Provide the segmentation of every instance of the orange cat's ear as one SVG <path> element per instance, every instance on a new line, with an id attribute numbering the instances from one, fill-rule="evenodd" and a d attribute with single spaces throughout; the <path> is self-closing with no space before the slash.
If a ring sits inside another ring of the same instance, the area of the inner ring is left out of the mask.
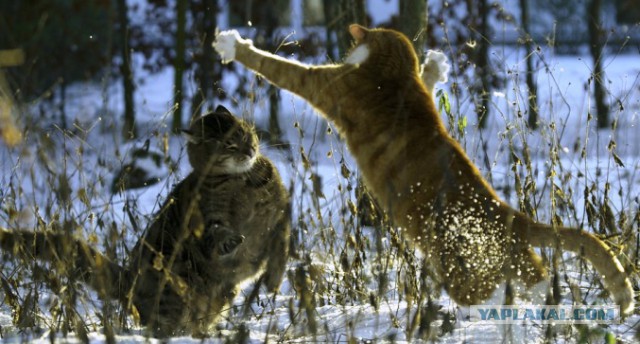
<path id="1" fill-rule="evenodd" d="M 360 25 L 356 24 L 353 24 L 349 26 L 349 31 L 353 38 L 358 42 L 362 41 L 365 37 L 368 32 L 368 29 Z"/>

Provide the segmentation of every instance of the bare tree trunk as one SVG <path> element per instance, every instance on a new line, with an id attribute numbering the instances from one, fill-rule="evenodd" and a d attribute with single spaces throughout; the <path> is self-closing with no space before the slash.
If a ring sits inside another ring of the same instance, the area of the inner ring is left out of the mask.
<path id="1" fill-rule="evenodd" d="M 594 63 L 594 70 L 592 78 L 594 85 L 594 96 L 596 105 L 597 117 L 597 124 L 598 128 L 606 128 L 610 125 L 609 118 L 609 108 L 605 100 L 605 87 L 603 83 L 605 79 L 602 67 L 603 50 L 603 46 L 601 38 L 601 29 L 600 16 L 602 0 L 591 0 L 587 5 L 587 12 L 589 17 L 588 24 L 590 52 Z"/>
<path id="2" fill-rule="evenodd" d="M 279 123 L 280 97 L 280 90 L 276 87 L 270 84 L 267 85 L 267 92 L 269 99 L 269 140 L 270 144 L 279 147 L 284 147 L 282 144 L 282 130 Z M 279 18 L 275 6 L 264 6 L 260 8 L 261 12 L 260 14 L 264 22 L 262 29 L 266 44 L 265 49 L 268 51 L 273 51 L 277 48 L 274 42 L 277 39 L 276 34 L 276 29 L 279 25 Z"/>
<path id="3" fill-rule="evenodd" d="M 346 0 L 339 0 L 338 11 L 335 22 L 334 29 L 336 33 L 338 50 L 342 58 L 348 51 L 351 46 L 352 39 L 348 31 L 348 25 L 355 23 L 367 26 L 366 19 L 365 3 L 364 0 L 356 0 L 352 1 Z"/>
<path id="4" fill-rule="evenodd" d="M 615 0 L 616 14 L 616 22 L 619 24 L 629 24 L 634 25 L 640 21 L 640 6 L 638 6 L 637 0 Z"/>
<path id="5" fill-rule="evenodd" d="M 327 53 L 330 59 L 335 62 L 339 60 L 339 57 L 335 49 L 335 44 L 333 38 L 333 33 L 335 30 L 335 26 L 336 26 L 334 22 L 335 18 L 335 13 L 337 13 L 337 2 L 334 0 L 323 0 L 323 6 L 325 23 L 326 43 L 325 41 Z"/>
<path id="6" fill-rule="evenodd" d="M 172 130 L 174 133 L 178 133 L 182 126 L 182 114 L 183 92 L 183 78 L 185 66 L 185 35 L 187 0 L 178 0 L 176 3 L 177 24 L 176 31 L 176 54 L 174 64 L 174 107 L 172 123 Z"/>
<path id="7" fill-rule="evenodd" d="M 341 0 L 335 1 L 329 0 L 325 0 L 324 4 L 325 8 L 325 16 L 327 31 L 327 41 L 332 40 L 334 32 L 339 56 L 334 56 L 334 61 L 344 57 L 351 46 L 352 39 L 348 31 L 348 25 L 356 23 L 367 27 L 365 4 L 363 0 L 350 1 L 346 0 Z M 362 179 L 358 178 L 356 186 L 356 193 L 359 223 L 362 225 L 367 226 L 379 225 L 379 221 L 383 218 L 380 209 L 370 194 L 365 190 Z M 334 54 L 333 43 L 327 43 L 327 47 L 331 47 L 330 56 Z"/>
<path id="8" fill-rule="evenodd" d="M 400 31 L 407 35 L 412 42 L 420 60 L 422 60 L 424 53 L 427 34 L 427 0 L 400 0 L 399 5 Z"/>
<path id="9" fill-rule="evenodd" d="M 526 82 L 528 90 L 528 119 L 527 123 L 529 128 L 533 130 L 537 129 L 538 123 L 537 89 L 536 83 L 534 79 L 532 42 L 529 30 L 529 9 L 528 0 L 520 0 L 521 14 L 521 21 L 522 29 L 524 32 L 525 38 L 526 64 Z"/>
<path id="10" fill-rule="evenodd" d="M 59 102 L 58 107 L 60 115 L 60 125 L 62 129 L 68 129 L 67 117 L 65 108 L 66 106 L 66 90 L 67 84 L 63 79 L 60 85 L 59 89 L 60 91 Z"/>
<path id="11" fill-rule="evenodd" d="M 121 72 L 123 80 L 124 100 L 125 109 L 124 110 L 124 115 L 123 136 L 126 140 L 136 138 L 137 134 L 135 124 L 134 94 L 133 73 L 131 67 L 131 61 L 129 47 L 129 41 L 128 32 L 129 24 L 127 12 L 126 0 L 118 0 L 117 3 L 119 23 L 120 25 L 120 42 L 122 58 Z"/>
<path id="12" fill-rule="evenodd" d="M 348 25 L 356 23 L 367 27 L 365 5 L 364 0 L 357 0 L 353 1 L 345 0 L 324 0 L 325 21 L 327 40 L 326 46 L 329 56 L 335 61 L 341 60 L 348 51 L 351 45 L 351 37 L 348 31 Z M 335 45 L 338 49 L 338 55 L 335 54 Z M 333 41 L 335 33 L 335 43 Z"/>
<path id="13" fill-rule="evenodd" d="M 209 111 L 209 108 L 213 109 L 213 106 L 206 106 L 207 103 L 213 100 L 216 96 L 214 85 L 215 81 L 221 80 L 221 71 L 220 64 L 214 64 L 215 58 L 212 46 L 217 21 L 216 17 L 218 12 L 217 0 L 204 0 L 204 9 L 194 9 L 193 16 L 198 33 L 201 38 L 202 50 L 196 54 L 194 59 L 195 65 L 195 77 L 197 85 L 196 91 L 192 99 L 191 110 L 191 117 L 196 118 L 201 114 L 202 110 Z M 202 13 L 194 13 L 199 10 Z"/>

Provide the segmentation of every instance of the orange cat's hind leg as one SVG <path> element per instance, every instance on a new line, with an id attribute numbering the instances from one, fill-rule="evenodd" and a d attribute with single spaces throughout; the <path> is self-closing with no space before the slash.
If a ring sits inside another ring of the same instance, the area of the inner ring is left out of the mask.
<path id="1" fill-rule="evenodd" d="M 532 287 L 547 278 L 547 272 L 540 256 L 530 247 L 523 247 L 512 257 L 512 265 L 514 268 L 510 273 L 509 277 L 520 280 L 524 283 L 527 288 Z"/>
<path id="2" fill-rule="evenodd" d="M 469 271 L 465 271 L 459 267 L 448 274 L 444 275 L 443 286 L 445 290 L 449 295 L 453 301 L 460 305 L 474 305 L 481 304 L 486 300 L 490 298 L 495 290 L 500 281 L 493 276 L 480 276 Z"/>
<path id="3" fill-rule="evenodd" d="M 461 305 L 471 305 L 480 304 L 491 297 L 497 286 L 502 281 L 503 277 L 500 269 L 495 265 L 487 264 L 473 255 L 457 250 L 448 250 L 444 249 L 436 253 L 441 265 L 439 271 L 444 289 L 455 302 Z"/>
<path id="4" fill-rule="evenodd" d="M 461 305 L 472 305 L 481 304 L 491 298 L 498 285 L 504 281 L 504 277 L 522 281 L 528 289 L 545 280 L 547 275 L 541 259 L 532 249 L 527 248 L 514 255 L 512 260 L 506 260 L 504 273 L 491 269 L 484 269 L 479 265 L 473 266 L 475 262 L 465 262 L 463 257 L 458 254 L 450 254 L 442 253 L 442 272 L 443 286 L 453 301 Z"/>

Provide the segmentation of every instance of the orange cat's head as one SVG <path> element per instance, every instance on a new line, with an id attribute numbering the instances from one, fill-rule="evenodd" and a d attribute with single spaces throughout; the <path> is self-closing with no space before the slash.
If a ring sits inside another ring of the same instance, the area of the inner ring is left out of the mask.
<path id="1" fill-rule="evenodd" d="M 410 41 L 405 35 L 397 31 L 388 29 L 368 29 L 357 24 L 352 24 L 349 28 L 349 32 L 354 39 L 356 44 L 349 54 L 345 62 L 349 64 L 358 65 L 364 67 L 372 67 L 379 76 L 395 78 L 400 77 L 407 77 L 418 75 L 419 71 L 419 67 L 418 58 Z"/>

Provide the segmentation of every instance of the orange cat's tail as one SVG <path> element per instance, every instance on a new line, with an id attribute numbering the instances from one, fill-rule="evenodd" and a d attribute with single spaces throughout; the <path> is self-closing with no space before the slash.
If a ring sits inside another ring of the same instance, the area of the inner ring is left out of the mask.
<path id="1" fill-rule="evenodd" d="M 622 265 L 610 247 L 592 234 L 582 230 L 573 228 L 560 227 L 554 228 L 549 225 L 536 223 L 530 223 L 527 235 L 530 244 L 535 247 L 556 247 L 576 253 L 587 259 L 594 267 L 601 277 L 604 285 L 619 306 L 622 313 L 627 314 L 633 310 L 634 306 L 634 292 L 630 281 Z"/>
<path id="2" fill-rule="evenodd" d="M 38 260 L 51 263 L 53 268 L 71 269 L 73 274 L 96 290 L 102 298 L 114 299 L 123 301 L 124 296 L 128 288 L 124 285 L 127 281 L 127 271 L 84 242 L 66 234 L 47 232 L 34 232 L 19 230 L 11 231 L 0 227 L 0 248 L 6 253 L 23 260 Z"/>

